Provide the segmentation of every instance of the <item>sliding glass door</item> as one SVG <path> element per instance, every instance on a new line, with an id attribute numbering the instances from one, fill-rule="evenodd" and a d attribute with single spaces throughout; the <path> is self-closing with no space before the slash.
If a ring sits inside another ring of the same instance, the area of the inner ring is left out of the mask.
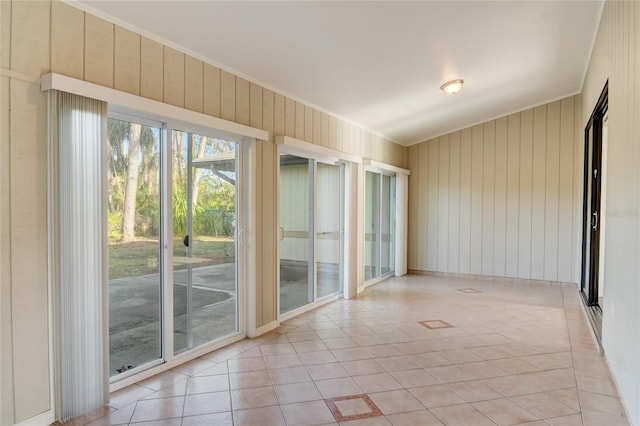
<path id="1" fill-rule="evenodd" d="M 395 186 L 395 176 L 385 174 L 367 170 L 365 180 L 365 243 L 364 254 L 365 260 L 364 269 L 365 281 L 371 281 L 390 274 L 395 270 L 395 205 L 396 201 Z"/>
<path id="2" fill-rule="evenodd" d="M 343 228 L 343 192 L 344 182 L 342 165 L 322 162 L 293 155 L 281 154 L 280 159 L 280 292 L 280 313 L 286 313 L 309 304 L 320 298 L 337 294 L 342 290 Z"/>
<path id="3" fill-rule="evenodd" d="M 160 162 L 160 152 L 162 141 L 162 124 L 137 119 L 113 117 L 108 119 L 108 221 L 109 261 L 108 269 L 109 283 L 109 371 L 112 376 L 161 360 L 163 356 L 162 345 L 162 307 L 163 281 L 161 275 L 161 253 Z"/>
<path id="4" fill-rule="evenodd" d="M 217 132 L 213 129 L 208 135 L 175 129 L 166 124 L 112 112 L 108 120 L 108 160 L 109 320 L 109 367 L 112 382 L 172 359 L 176 355 L 194 348 L 234 336 L 240 336 L 237 225 L 238 221 L 239 139 L 231 135 L 213 137 Z"/>
<path id="5" fill-rule="evenodd" d="M 237 166 L 236 143 L 191 133 L 173 130 L 172 135 L 173 157 L 173 259 L 174 352 L 178 353 L 201 345 L 238 330 L 237 309 L 236 193 Z"/>

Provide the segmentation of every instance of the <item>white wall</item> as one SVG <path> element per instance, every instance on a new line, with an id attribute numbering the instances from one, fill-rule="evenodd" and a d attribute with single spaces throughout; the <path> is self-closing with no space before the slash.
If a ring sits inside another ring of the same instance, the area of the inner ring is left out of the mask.
<path id="1" fill-rule="evenodd" d="M 609 1 L 605 6 L 583 89 L 581 126 L 584 128 L 606 81 L 609 80 L 609 106 L 607 180 L 606 234 L 605 251 L 603 326 L 603 344 L 609 365 L 629 414 L 631 424 L 640 424 L 640 152 L 640 6 L 637 2 Z"/>
<path id="2" fill-rule="evenodd" d="M 409 235 L 408 269 L 567 282 L 577 282 L 576 268 L 578 253 L 580 192 L 576 180 L 581 164 L 577 135 L 580 118 L 580 96 L 574 96 L 494 120 L 409 147 L 409 228 L 413 230 Z"/>
<path id="3" fill-rule="evenodd" d="M 309 241 L 308 237 L 309 225 L 309 165 L 289 165 L 280 167 L 280 228 L 280 233 L 284 232 L 285 237 L 280 243 L 280 258 L 284 260 L 309 261 Z"/>

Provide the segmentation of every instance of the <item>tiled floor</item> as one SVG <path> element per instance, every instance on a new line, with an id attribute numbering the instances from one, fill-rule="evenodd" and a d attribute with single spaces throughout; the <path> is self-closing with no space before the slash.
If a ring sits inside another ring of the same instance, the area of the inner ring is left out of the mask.
<path id="1" fill-rule="evenodd" d="M 611 426 L 628 424 L 604 359 L 597 354 L 574 286 L 511 283 L 423 276 L 409 276 L 390 280 L 367 289 L 358 299 L 337 301 L 286 322 L 277 331 L 253 340 L 245 340 L 112 394 L 110 407 L 98 412 L 90 425 L 136 424 L 153 426 L 240 425 L 272 426 L 281 425 L 408 425 L 576 425 Z M 87 417 L 73 423 L 87 424 Z"/>

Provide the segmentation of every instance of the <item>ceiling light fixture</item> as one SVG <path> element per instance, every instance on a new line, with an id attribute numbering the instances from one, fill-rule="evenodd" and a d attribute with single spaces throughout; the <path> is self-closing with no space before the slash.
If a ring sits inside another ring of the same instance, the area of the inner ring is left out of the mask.
<path id="1" fill-rule="evenodd" d="M 446 82 L 440 88 L 444 93 L 453 95 L 454 94 L 458 93 L 462 88 L 464 81 L 460 79 L 457 79 Z"/>

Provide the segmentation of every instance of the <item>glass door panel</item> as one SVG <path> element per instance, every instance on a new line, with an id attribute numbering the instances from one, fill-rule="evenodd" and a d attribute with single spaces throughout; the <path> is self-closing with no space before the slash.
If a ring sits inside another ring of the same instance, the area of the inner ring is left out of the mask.
<path id="1" fill-rule="evenodd" d="M 161 127 L 123 120 L 108 118 L 108 185 L 109 297 L 109 365 L 110 377 L 163 358 L 162 357 L 162 297 L 160 229 L 160 150 L 162 134 Z"/>
<path id="2" fill-rule="evenodd" d="M 379 276 L 379 254 L 380 250 L 379 239 L 379 233 L 380 229 L 379 224 L 380 214 L 379 210 L 380 202 L 380 175 L 376 173 L 366 172 L 366 179 L 365 198 L 366 202 L 365 211 L 365 282 Z"/>
<path id="3" fill-rule="evenodd" d="M 236 143 L 175 130 L 172 134 L 173 152 L 173 223 L 174 239 L 173 243 L 174 349 L 176 354 L 238 331 L 236 221 L 236 178 L 237 174 Z"/>
<path id="4" fill-rule="evenodd" d="M 280 155 L 280 162 L 280 266 L 280 312 L 285 313 L 314 301 L 313 265 L 313 214 L 311 192 L 313 185 L 313 177 L 312 162 L 308 159 L 291 155 Z"/>
<path id="5" fill-rule="evenodd" d="M 318 162 L 316 170 L 316 250 L 317 298 L 333 294 L 341 290 L 341 281 L 342 237 L 341 232 L 342 226 L 341 215 L 342 209 L 341 166 L 322 163 Z"/>
<path id="6" fill-rule="evenodd" d="M 392 189 L 392 177 L 388 175 L 381 175 L 381 193 L 380 212 L 381 216 L 380 225 L 380 276 L 392 271 L 393 232 L 392 209 L 392 200 L 393 196 Z"/>

